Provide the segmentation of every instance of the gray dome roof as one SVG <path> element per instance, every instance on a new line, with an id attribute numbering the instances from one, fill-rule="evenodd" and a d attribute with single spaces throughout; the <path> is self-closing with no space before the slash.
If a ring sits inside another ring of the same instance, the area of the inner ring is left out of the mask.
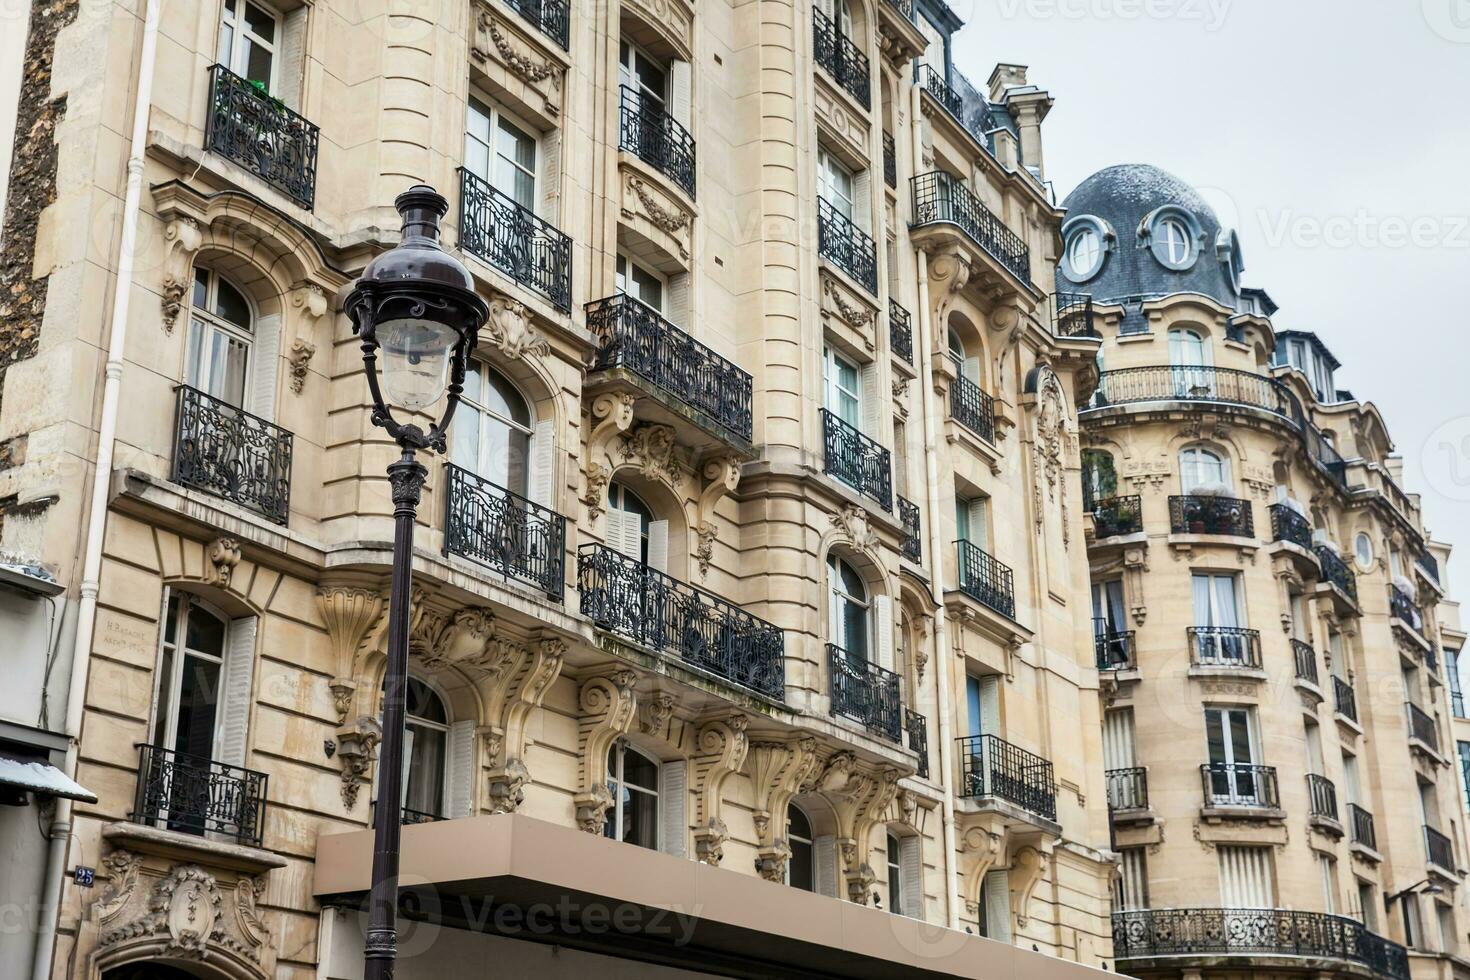
<path id="1" fill-rule="evenodd" d="M 1210 296 L 1233 309 L 1239 305 L 1238 287 L 1232 280 L 1230 263 L 1240 264 L 1239 248 L 1231 231 L 1223 230 L 1215 213 L 1195 189 L 1167 171 L 1148 164 L 1125 164 L 1106 168 L 1085 179 L 1063 202 L 1068 214 L 1063 227 L 1069 243 L 1077 228 L 1096 223 L 1109 239 L 1101 268 L 1091 277 L 1074 279 L 1065 260 L 1058 268 L 1057 290 L 1090 293 L 1096 302 L 1194 291 Z M 1159 248 L 1151 246 L 1151 236 L 1160 218 L 1173 214 L 1186 226 L 1191 241 L 1190 258 L 1179 267 L 1171 267 L 1159 258 Z"/>

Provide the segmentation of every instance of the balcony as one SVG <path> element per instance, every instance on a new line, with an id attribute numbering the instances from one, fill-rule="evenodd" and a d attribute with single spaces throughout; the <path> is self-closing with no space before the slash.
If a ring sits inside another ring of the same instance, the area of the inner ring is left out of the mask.
<path id="1" fill-rule="evenodd" d="M 1415 557 L 1415 565 L 1428 579 L 1431 583 L 1438 587 L 1441 582 L 1438 561 L 1429 551 L 1422 551 Z"/>
<path id="2" fill-rule="evenodd" d="M 1097 669 L 1101 671 L 1115 671 L 1136 669 L 1137 665 L 1135 655 L 1135 632 L 1130 630 L 1122 631 L 1108 629 L 1104 620 L 1094 618 L 1094 641 Z"/>
<path id="3" fill-rule="evenodd" d="M 1260 670 L 1262 664 L 1260 650 L 1260 635 L 1258 630 L 1234 627 L 1187 627 L 1193 663 L 1197 666 Z"/>
<path id="4" fill-rule="evenodd" d="M 961 540 L 956 542 L 959 575 L 958 582 L 960 590 L 984 605 L 1009 618 L 1014 619 L 1015 607 L 1012 569 L 969 541 Z"/>
<path id="5" fill-rule="evenodd" d="M 1358 722 L 1354 688 L 1340 677 L 1333 676 L 1332 681 L 1334 708 L 1335 713 L 1342 716 L 1355 724 Z"/>
<path id="6" fill-rule="evenodd" d="M 1352 842 L 1372 850 L 1376 851 L 1376 836 L 1372 814 L 1367 811 L 1357 804 L 1351 802 L 1347 804 Z"/>
<path id="7" fill-rule="evenodd" d="M 890 334 L 890 346 L 892 353 L 910 365 L 914 364 L 912 322 L 911 315 L 908 310 L 890 298 L 888 308 L 888 315 Z"/>
<path id="8" fill-rule="evenodd" d="M 918 766 L 917 775 L 922 778 L 927 778 L 929 774 L 927 739 L 927 721 L 925 716 L 904 707 L 904 723 L 908 748 L 918 755 Z"/>
<path id="9" fill-rule="evenodd" d="M 319 138 L 318 128 L 265 91 L 264 87 L 235 74 L 217 63 L 211 69 L 210 100 L 205 130 L 205 150 L 216 153 L 238 165 L 283 193 L 308 211 L 313 209 Z"/>
<path id="10" fill-rule="evenodd" d="M 480 258 L 516 282 L 544 296 L 558 309 L 565 312 L 571 309 L 571 240 L 557 229 L 468 170 L 461 167 L 459 241 L 461 249 Z"/>
<path id="11" fill-rule="evenodd" d="M 1406 702 L 1406 708 L 1409 732 L 1411 738 L 1422 743 L 1435 753 L 1439 753 L 1439 741 L 1438 732 L 1434 718 L 1412 702 Z"/>
<path id="12" fill-rule="evenodd" d="M 1048 821 L 1056 820 L 1056 789 L 1051 762 L 1004 740 L 995 735 L 987 734 L 960 738 L 961 770 L 960 795 L 966 798 L 993 798 L 1005 801 Z"/>
<path id="13" fill-rule="evenodd" d="M 1293 639 L 1289 641 L 1293 652 L 1295 668 L 1295 675 L 1298 680 L 1307 682 L 1315 686 L 1319 683 L 1318 678 L 1317 661 L 1314 648 L 1309 644 L 1301 640 Z"/>
<path id="14" fill-rule="evenodd" d="M 922 559 L 921 526 L 920 510 L 917 505 L 903 497 L 897 497 L 898 513 L 904 534 L 901 549 L 902 556 L 916 564 L 920 564 Z"/>
<path id="15" fill-rule="evenodd" d="M 198 836 L 217 836 L 245 845 L 260 847 L 264 828 L 268 775 L 147 744 L 142 744 L 134 805 L 130 818 L 134 822 Z"/>
<path id="16" fill-rule="evenodd" d="M 1101 372 L 1097 389 L 1087 408 L 1094 409 L 1119 405 L 1164 401 L 1195 401 L 1236 405 L 1257 409 L 1280 417 L 1299 427 L 1303 416 L 1299 401 L 1286 386 L 1272 378 L 1241 370 L 1198 366 L 1151 365 Z"/>
<path id="17" fill-rule="evenodd" d="M 508 5 L 530 24 L 565 50 L 569 50 L 570 3 L 566 0 L 504 0 Z"/>
<path id="18" fill-rule="evenodd" d="M 666 176 L 691 197 L 695 195 L 696 169 L 695 142 L 691 134 L 660 104 L 650 98 L 641 98 L 637 92 L 625 85 L 620 87 L 620 149 L 633 154 Z"/>
<path id="19" fill-rule="evenodd" d="M 1422 636 L 1423 630 L 1423 622 L 1422 615 L 1414 598 L 1396 585 L 1391 584 L 1388 588 L 1390 610 L 1394 618 L 1416 634 Z"/>
<path id="20" fill-rule="evenodd" d="M 1441 870 L 1453 877 L 1457 875 L 1453 844 L 1449 837 L 1432 827 L 1425 825 L 1423 829 L 1425 838 L 1428 863 Z"/>
<path id="21" fill-rule="evenodd" d="M 1254 538 L 1253 509 L 1249 500 L 1220 496 L 1192 495 L 1176 495 L 1168 497 L 1172 533 L 1205 534 L 1250 538 Z"/>
<path id="22" fill-rule="evenodd" d="M 831 681 L 830 714 L 854 720 L 870 732 L 892 742 L 901 743 L 903 731 L 903 708 L 899 675 L 851 653 L 837 645 L 828 643 L 827 648 Z"/>
<path id="23" fill-rule="evenodd" d="M 784 700 L 784 635 L 780 629 L 705 591 L 683 583 L 601 544 L 584 544 L 579 550 L 579 586 L 582 611 L 598 628 L 682 659 L 683 663 L 775 700 Z"/>
<path id="24" fill-rule="evenodd" d="M 839 86 L 866 108 L 870 108 L 870 60 L 853 41 L 839 30 L 837 25 L 819 8 L 813 6 L 813 39 L 815 60 Z"/>
<path id="25" fill-rule="evenodd" d="M 1094 324 L 1092 294 L 1071 292 L 1057 292 L 1051 297 L 1052 315 L 1052 331 L 1054 336 L 1065 338 L 1100 338 Z"/>
<path id="26" fill-rule="evenodd" d="M 598 338 L 598 349 L 592 365 L 593 370 L 624 369 L 678 403 L 696 411 L 705 423 L 704 428 L 724 438 L 731 436 L 748 445 L 752 437 L 752 376 L 694 339 L 640 301 L 621 294 L 592 302 L 586 306 L 587 329 Z"/>
<path id="27" fill-rule="evenodd" d="M 872 294 L 877 295 L 876 251 L 873 239 L 847 216 L 831 205 L 825 197 L 818 197 L 818 238 L 819 254 L 837 267 Z"/>
<path id="28" fill-rule="evenodd" d="M 945 76 L 928 64 L 915 61 L 915 84 L 939 104 L 954 121 L 961 128 L 987 152 L 993 154 L 989 133 L 997 128 L 990 106 L 982 100 L 970 119 L 966 119 L 964 101 L 959 92 L 949 85 Z"/>
<path id="29" fill-rule="evenodd" d="M 1311 816 L 1336 822 L 1338 818 L 1338 811 L 1336 791 L 1332 781 L 1318 774 L 1308 773 L 1306 777 L 1309 797 L 1309 812 Z"/>
<path id="30" fill-rule="evenodd" d="M 966 187 L 961 180 L 943 171 L 934 171 L 911 178 L 914 227 L 947 222 L 959 228 L 998 264 L 1028 288 L 1031 284 L 1029 250 L 1028 245 Z"/>
<path id="31" fill-rule="evenodd" d="M 1105 771 L 1105 779 L 1108 805 L 1111 811 L 1147 810 L 1149 806 L 1147 775 L 1147 767 L 1130 767 Z"/>
<path id="32" fill-rule="evenodd" d="M 874 500 L 886 511 L 892 509 L 891 466 L 891 455 L 889 451 L 826 409 L 822 409 L 824 453 L 824 471 L 858 492 Z"/>
<path id="33" fill-rule="evenodd" d="M 897 189 L 897 173 L 896 146 L 894 138 L 891 134 L 885 131 L 882 136 L 884 182 L 891 189 Z"/>
<path id="34" fill-rule="evenodd" d="M 1112 916 L 1114 954 L 1122 973 L 1170 957 L 1189 959 L 1228 956 L 1283 956 L 1333 960 L 1358 965 L 1390 980 L 1410 980 L 1407 949 L 1369 931 L 1359 920 L 1331 914 L 1278 909 L 1177 908 L 1115 912 Z"/>
<path id="35" fill-rule="evenodd" d="M 1279 503 L 1269 507 L 1273 541 L 1293 544 L 1309 553 L 1313 552 L 1312 529 L 1307 519 L 1287 504 Z"/>
<path id="36" fill-rule="evenodd" d="M 400 826 L 408 826 L 434 823 L 446 819 L 443 815 L 414 809 L 405 806 L 400 808 Z M 376 827 L 376 800 L 370 804 L 370 826 Z"/>
<path id="37" fill-rule="evenodd" d="M 559 603 L 563 597 L 565 582 L 565 517 L 530 501 L 464 468 L 448 463 L 444 549 L 445 554 L 461 556 L 491 568 L 506 578 L 529 584 Z"/>
<path id="38" fill-rule="evenodd" d="M 188 385 L 177 386 L 178 398 L 173 453 L 172 481 L 256 511 L 275 524 L 286 525 L 289 517 L 293 437 L 289 431 Z"/>
<path id="39" fill-rule="evenodd" d="M 1250 764 L 1207 763 L 1200 766 L 1204 796 L 1204 805 L 1208 808 L 1220 808 L 1279 809 L 1280 805 L 1276 771 L 1274 767 Z"/>
<path id="40" fill-rule="evenodd" d="M 1356 575 L 1336 552 L 1326 545 L 1319 545 L 1314 549 L 1322 572 L 1323 580 L 1334 587 L 1355 606 L 1357 602 Z"/>
<path id="41" fill-rule="evenodd" d="M 990 443 L 995 444 L 995 417 L 993 397 L 982 390 L 978 384 L 961 374 L 955 377 L 950 387 L 950 409 L 952 418 L 971 432 Z"/>
<path id="42" fill-rule="evenodd" d="M 1141 496 L 1137 495 L 1108 497 L 1093 503 L 1090 512 L 1093 519 L 1094 540 L 1139 533 L 1143 530 Z"/>

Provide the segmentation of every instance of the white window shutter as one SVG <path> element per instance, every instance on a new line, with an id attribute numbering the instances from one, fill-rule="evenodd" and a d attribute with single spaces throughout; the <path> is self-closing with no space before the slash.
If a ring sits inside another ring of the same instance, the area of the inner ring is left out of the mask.
<path id="1" fill-rule="evenodd" d="M 853 219 L 858 228 L 871 235 L 873 234 L 873 223 L 871 181 L 870 170 L 864 169 L 854 174 L 853 187 Z"/>
<path id="2" fill-rule="evenodd" d="M 537 193 L 539 215 L 554 226 L 559 226 L 561 217 L 559 212 L 562 139 L 560 130 L 554 129 L 540 137 L 538 150 L 540 158 Z"/>
<path id="3" fill-rule="evenodd" d="M 555 422 L 550 418 L 536 423 L 533 429 L 530 451 L 531 455 L 528 494 L 533 502 L 553 510 L 557 510 L 554 489 L 554 474 Z"/>
<path id="4" fill-rule="evenodd" d="M 999 681 L 998 675 L 986 675 L 980 679 L 981 733 L 986 734 L 1001 735 Z"/>
<path id="5" fill-rule="evenodd" d="M 639 524 L 637 516 L 614 508 L 607 511 L 606 543 L 608 547 L 627 557 L 641 561 L 641 544 L 638 530 Z"/>
<path id="6" fill-rule="evenodd" d="M 827 897 L 837 897 L 837 861 L 835 836 L 827 835 L 816 837 L 813 843 L 813 869 L 816 892 Z"/>
<path id="7" fill-rule="evenodd" d="M 861 416 L 865 433 L 882 445 L 885 441 L 882 436 L 881 429 L 885 400 L 879 392 L 878 373 L 879 366 L 876 361 L 861 367 Z"/>
<path id="8" fill-rule="evenodd" d="M 254 358 L 246 410 L 269 421 L 275 422 L 275 415 L 280 344 L 281 319 L 278 314 L 257 319 L 255 327 L 255 336 L 250 355 Z"/>
<path id="9" fill-rule="evenodd" d="M 252 684 L 258 620 L 252 616 L 230 621 L 227 647 L 221 678 L 220 700 L 221 710 L 219 739 L 215 750 L 216 762 L 244 768 L 246 760 L 247 732 L 252 695 Z"/>
<path id="10" fill-rule="evenodd" d="M 923 878 L 922 849 L 922 839 L 917 835 L 900 838 L 900 880 L 903 914 L 914 919 L 924 919 L 922 882 Z"/>
<path id="11" fill-rule="evenodd" d="M 981 383 L 981 369 L 980 358 L 967 356 L 963 362 L 962 369 L 962 373 L 964 377 L 979 386 Z"/>
<path id="12" fill-rule="evenodd" d="M 968 501 L 968 520 L 969 542 L 987 552 L 991 551 L 988 528 L 988 498 L 980 497 Z"/>
<path id="13" fill-rule="evenodd" d="M 681 858 L 687 855 L 688 821 L 686 816 L 687 798 L 687 763 L 684 759 L 665 763 L 660 766 L 659 779 L 659 813 L 660 823 L 658 837 L 659 851 Z"/>
<path id="14" fill-rule="evenodd" d="M 674 119 L 687 129 L 691 129 L 692 115 L 692 65 L 686 61 L 674 61 L 670 68 L 670 113 Z"/>
<path id="15" fill-rule="evenodd" d="M 995 870 L 987 873 L 984 880 L 985 900 L 986 932 L 989 939 L 1010 943 L 1012 939 L 1008 870 Z"/>
<path id="16" fill-rule="evenodd" d="M 691 275 L 686 272 L 670 276 L 668 280 L 668 292 L 665 315 L 671 322 L 688 332 L 692 330 Z"/>
<path id="17" fill-rule="evenodd" d="M 668 572 L 669 525 L 668 521 L 652 521 L 649 526 L 648 567 L 661 572 Z M 636 529 L 638 522 L 636 516 L 632 522 Z M 641 551 L 641 547 L 636 550 Z"/>
<path id="18" fill-rule="evenodd" d="M 447 739 L 447 784 L 444 802 L 444 816 L 451 819 L 473 815 L 475 768 L 475 721 L 463 720 L 450 724 Z"/>
<path id="19" fill-rule="evenodd" d="M 879 666 L 888 670 L 894 670 L 893 621 L 893 605 L 892 598 L 888 596 L 876 596 L 874 600 L 874 617 L 877 634 L 876 641 L 877 661 Z"/>

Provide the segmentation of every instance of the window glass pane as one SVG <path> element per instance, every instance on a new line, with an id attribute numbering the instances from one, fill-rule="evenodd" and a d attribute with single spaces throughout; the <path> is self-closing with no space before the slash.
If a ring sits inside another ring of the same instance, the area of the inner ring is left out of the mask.
<path id="1" fill-rule="evenodd" d="M 437 693 L 427 684 L 418 678 L 410 677 L 408 681 L 406 709 L 406 714 L 426 720 L 446 725 L 448 719 L 442 702 Z"/>
<path id="2" fill-rule="evenodd" d="M 175 654 L 171 647 L 166 646 L 163 651 L 159 668 L 159 705 L 151 741 L 156 746 L 167 747 L 166 741 L 171 703 L 171 687 L 173 683 L 173 667 Z"/>
<path id="3" fill-rule="evenodd" d="M 788 868 L 789 882 L 791 886 L 808 891 L 814 891 L 813 845 L 807 841 L 792 839 L 788 842 L 791 850 Z"/>
<path id="4" fill-rule="evenodd" d="M 489 164 L 489 150 L 488 145 L 467 135 L 465 153 L 465 167 L 473 174 L 485 180 L 490 181 Z"/>
<path id="5" fill-rule="evenodd" d="M 196 606 L 189 611 L 186 633 L 186 645 L 190 650 L 215 656 L 222 656 L 224 651 L 225 623 L 221 620 Z"/>
<path id="6" fill-rule="evenodd" d="M 274 17 L 253 3 L 245 2 L 245 19 L 249 30 L 268 44 L 274 43 L 275 37 L 275 21 Z"/>
<path id="7" fill-rule="evenodd" d="M 409 809 L 442 817 L 446 734 L 444 730 L 410 722 L 407 727 L 410 738 L 406 739 L 407 774 L 403 787 L 403 806 Z"/>
<path id="8" fill-rule="evenodd" d="M 486 368 L 485 373 L 484 399 L 482 403 L 488 409 L 519 425 L 529 426 L 531 421 L 530 410 L 524 398 L 504 376 L 493 370 Z"/>
<path id="9" fill-rule="evenodd" d="M 656 763 L 637 752 L 625 750 L 623 754 L 624 779 L 628 784 L 650 790 L 656 790 L 658 783 L 658 767 Z"/>
<path id="10" fill-rule="evenodd" d="M 478 411 L 467 411 L 463 407 L 456 416 L 452 426 L 452 437 L 451 458 L 456 464 L 482 476 L 486 475 L 481 469 L 480 452 L 481 427 L 482 417 Z"/>
<path id="11" fill-rule="evenodd" d="M 657 846 L 657 797 L 651 794 L 634 791 L 625 791 L 623 841 L 654 850 Z"/>
<path id="12" fill-rule="evenodd" d="M 229 21 L 223 21 L 220 26 L 218 36 L 216 62 L 228 68 L 233 68 L 231 59 L 234 34 L 233 26 Z"/>
<path id="13" fill-rule="evenodd" d="M 223 319 L 247 330 L 251 327 L 250 309 L 248 303 L 238 290 L 223 279 L 218 279 L 216 287 L 216 299 L 214 313 Z"/>
<path id="14" fill-rule="evenodd" d="M 271 79 L 272 54 L 269 49 L 255 42 L 247 36 L 243 41 L 245 52 L 243 71 L 246 78 L 252 81 L 257 81 L 269 86 Z"/>
<path id="15" fill-rule="evenodd" d="M 178 725 L 174 748 L 180 753 L 206 759 L 212 758 L 214 732 L 216 717 L 220 666 L 218 662 L 201 657 L 187 656 L 184 661 L 178 700 Z"/>

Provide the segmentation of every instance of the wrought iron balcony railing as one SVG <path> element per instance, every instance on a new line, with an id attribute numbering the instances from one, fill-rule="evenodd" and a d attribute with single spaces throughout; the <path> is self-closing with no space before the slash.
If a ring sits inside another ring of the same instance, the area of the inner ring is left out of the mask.
<path id="1" fill-rule="evenodd" d="M 402 826 L 418 825 L 442 821 L 447 818 L 439 814 L 415 809 L 404 806 L 400 808 L 400 822 Z M 376 826 L 376 801 L 372 801 L 370 808 L 371 826 Z"/>
<path id="2" fill-rule="evenodd" d="M 293 436 L 291 432 L 191 386 L 181 385 L 177 387 L 178 398 L 173 453 L 172 480 L 258 512 L 270 520 L 283 526 L 289 521 Z"/>
<path id="3" fill-rule="evenodd" d="M 1449 837 L 1432 827 L 1425 825 L 1424 830 L 1427 854 L 1429 863 L 1452 873 L 1457 872 L 1452 841 Z"/>
<path id="4" fill-rule="evenodd" d="M 1360 965 L 1389 980 L 1410 980 L 1407 949 L 1372 932 L 1358 920 L 1332 914 L 1278 909 L 1175 908 L 1113 912 L 1112 921 L 1114 955 L 1122 962 L 1170 957 L 1263 956 L 1286 956 L 1336 960 Z"/>
<path id="5" fill-rule="evenodd" d="M 753 383 L 749 374 L 696 340 L 638 300 L 622 294 L 591 302 L 586 307 L 587 329 L 598 338 L 599 346 L 592 366 L 594 370 L 624 368 L 689 407 L 695 409 L 718 427 L 749 443 L 752 437 Z"/>
<path id="6" fill-rule="evenodd" d="M 1003 267 L 1023 283 L 1031 285 L 1029 248 L 1023 239 L 1014 232 L 966 187 L 961 180 L 943 171 L 933 171 L 911 178 L 913 205 L 913 225 L 917 227 L 934 223 L 951 223 L 956 225 Z"/>
<path id="7" fill-rule="evenodd" d="M 268 778 L 266 774 L 147 744 L 141 744 L 139 770 L 131 821 L 195 835 L 216 834 L 246 845 L 260 846 L 263 834 Z"/>
<path id="8" fill-rule="evenodd" d="M 1437 753 L 1439 749 L 1439 738 L 1434 718 L 1412 702 L 1406 702 L 1406 709 L 1410 736 L 1426 745 L 1433 751 Z"/>
<path id="9" fill-rule="evenodd" d="M 904 707 L 905 728 L 908 748 L 918 754 L 918 766 L 917 775 L 922 778 L 927 778 L 929 774 L 929 767 L 927 741 L 927 721 L 925 716 Z"/>
<path id="10" fill-rule="evenodd" d="M 560 602 L 565 589 L 565 518 L 457 465 L 448 464 L 444 545 L 444 553 L 468 558 L 494 569 L 507 578 L 527 583 Z"/>
<path id="11" fill-rule="evenodd" d="M 1352 842 L 1376 850 L 1376 836 L 1372 814 L 1357 804 L 1349 802 L 1347 806 Z"/>
<path id="12" fill-rule="evenodd" d="M 1332 479 L 1343 489 L 1347 490 L 1346 462 L 1322 431 L 1305 420 L 1301 426 L 1309 457 Z"/>
<path id="13" fill-rule="evenodd" d="M 1388 590 L 1390 609 L 1393 617 L 1417 633 L 1422 633 L 1423 621 L 1422 616 L 1414 598 L 1396 585 L 1390 584 Z"/>
<path id="14" fill-rule="evenodd" d="M 1012 569 L 969 541 L 961 540 L 956 542 L 959 571 L 958 581 L 960 590 L 983 604 L 1008 617 L 1014 618 L 1015 610 L 1013 575 Z"/>
<path id="15" fill-rule="evenodd" d="M 569 50 L 569 35 L 570 5 L 569 0 L 505 0 L 511 8 L 517 11 L 522 17 L 565 50 Z"/>
<path id="16" fill-rule="evenodd" d="M 479 257 L 518 283 L 543 295 L 562 311 L 570 311 L 572 286 L 571 241 L 569 237 L 467 169 L 460 168 L 460 245 L 463 250 Z"/>
<path id="17" fill-rule="evenodd" d="M 1335 785 L 1327 777 L 1309 772 L 1306 776 L 1309 796 L 1310 815 L 1335 821 L 1339 819 Z"/>
<path id="18" fill-rule="evenodd" d="M 1246 668 L 1260 668 L 1262 664 L 1260 650 L 1260 635 L 1258 630 L 1234 627 L 1187 627 L 1193 663 L 1200 666 Z"/>
<path id="19" fill-rule="evenodd" d="M 1107 498 L 1094 502 L 1091 507 L 1095 540 L 1138 533 L 1143 530 L 1141 496 L 1137 495 L 1126 495 Z"/>
<path id="20" fill-rule="evenodd" d="M 217 63 L 211 69 L 210 101 L 205 130 L 205 148 L 234 162 L 277 189 L 308 210 L 313 209 L 319 138 L 319 128 L 255 84 Z"/>
<path id="21" fill-rule="evenodd" d="M 1422 551 L 1415 557 L 1415 564 L 1428 578 L 1436 584 L 1440 583 L 1439 565 L 1437 559 L 1427 551 Z"/>
<path id="22" fill-rule="evenodd" d="M 690 133 L 662 105 L 625 85 L 620 87 L 620 148 L 636 156 L 665 175 L 692 197 L 695 193 L 696 175 L 695 141 Z"/>
<path id="23" fill-rule="evenodd" d="M 1093 299 L 1091 294 L 1074 292 L 1057 292 L 1051 297 L 1052 313 L 1052 333 L 1058 337 L 1081 337 L 1096 338 L 1100 336 L 1094 325 L 1093 308 Z"/>
<path id="24" fill-rule="evenodd" d="M 813 7 L 813 28 L 814 58 L 839 86 L 850 94 L 865 108 L 870 107 L 870 64 L 866 54 L 819 8 Z"/>
<path id="25" fill-rule="evenodd" d="M 899 518 L 904 531 L 904 537 L 901 550 L 903 556 L 916 564 L 922 563 L 921 520 L 919 507 L 914 503 L 899 495 L 897 501 Z"/>
<path id="26" fill-rule="evenodd" d="M 1224 535 L 1249 538 L 1254 536 L 1253 509 L 1250 500 L 1220 496 L 1191 495 L 1174 495 L 1169 498 L 1171 530 L 1176 533 Z"/>
<path id="27" fill-rule="evenodd" d="M 914 64 L 916 85 L 936 100 L 963 130 L 969 133 L 987 153 L 994 153 L 989 134 L 998 127 L 991 106 L 982 99 L 974 106 L 968 120 L 963 98 L 953 85 L 949 84 L 945 76 L 930 65 L 916 60 Z"/>
<path id="28" fill-rule="evenodd" d="M 1097 669 L 1102 671 L 1134 669 L 1137 665 L 1135 651 L 1135 633 L 1131 630 L 1122 631 L 1109 629 L 1105 620 L 1094 618 L 1094 640 Z"/>
<path id="29" fill-rule="evenodd" d="M 718 597 L 686 584 L 603 545 L 593 543 L 579 548 L 580 609 L 597 627 L 682 659 L 685 663 L 776 700 L 784 700 L 784 635 L 779 628 Z"/>
<path id="30" fill-rule="evenodd" d="M 888 308 L 888 314 L 890 333 L 890 345 L 892 352 L 911 366 L 914 362 L 911 312 L 890 298 Z"/>
<path id="31" fill-rule="evenodd" d="M 1052 763 L 995 735 L 986 734 L 959 739 L 961 762 L 960 795 L 969 798 L 991 797 L 1004 800 L 1045 819 L 1054 821 L 1056 817 L 1056 790 Z"/>
<path id="32" fill-rule="evenodd" d="M 952 417 L 959 423 L 980 437 L 993 444 L 995 440 L 994 421 L 994 399 L 973 381 L 961 374 L 955 377 L 950 389 L 950 408 Z"/>
<path id="33" fill-rule="evenodd" d="M 1198 401 L 1239 405 L 1259 409 L 1279 416 L 1299 426 L 1304 418 L 1299 400 L 1285 385 L 1274 379 L 1248 371 L 1204 366 L 1151 365 L 1103 371 L 1089 408 L 1158 401 Z"/>
<path id="34" fill-rule="evenodd" d="M 1207 763 L 1200 766 L 1205 807 L 1280 808 L 1276 770 L 1274 767 L 1250 764 Z"/>
<path id="35" fill-rule="evenodd" d="M 897 179 L 896 144 L 893 135 L 885 131 L 882 136 L 884 177 L 885 183 L 888 187 L 897 189 Z"/>
<path id="36" fill-rule="evenodd" d="M 1317 660 L 1314 647 L 1304 641 L 1292 639 L 1290 643 L 1293 653 L 1296 679 L 1305 681 L 1314 685 L 1318 684 Z"/>
<path id="37" fill-rule="evenodd" d="M 860 493 L 876 501 L 885 510 L 892 510 L 891 453 L 828 410 L 823 408 L 824 471 Z"/>
<path id="38" fill-rule="evenodd" d="M 906 20 L 914 21 L 914 11 L 913 0 L 887 0 L 888 4 L 898 11 Z"/>
<path id="39" fill-rule="evenodd" d="M 1357 722 L 1357 714 L 1354 687 L 1338 676 L 1333 676 L 1332 683 L 1335 712 L 1352 721 Z"/>
<path id="40" fill-rule="evenodd" d="M 818 210 L 818 236 L 819 254 L 830 261 L 868 291 L 876 295 L 877 291 L 876 251 L 873 239 L 849 218 L 830 204 L 826 198 L 819 196 L 817 200 Z"/>
<path id="41" fill-rule="evenodd" d="M 894 672 L 881 667 L 830 642 L 827 646 L 831 682 L 830 695 L 830 713 L 856 721 L 875 734 L 894 742 L 901 743 L 903 734 L 903 710 L 900 676 Z"/>
<path id="42" fill-rule="evenodd" d="M 1326 545 L 1317 545 L 1315 551 L 1324 579 L 1339 590 L 1347 598 L 1355 604 L 1357 603 L 1356 575 L 1336 552 Z"/>
<path id="43" fill-rule="evenodd" d="M 1310 553 L 1313 549 L 1312 529 L 1307 519 L 1287 504 L 1279 503 L 1268 507 L 1270 516 L 1273 540 L 1293 544 Z"/>
<path id="44" fill-rule="evenodd" d="M 1118 769 L 1110 769 L 1105 772 L 1107 799 L 1110 810 L 1140 810 L 1149 808 L 1147 773 L 1147 767 L 1129 767 Z"/>

